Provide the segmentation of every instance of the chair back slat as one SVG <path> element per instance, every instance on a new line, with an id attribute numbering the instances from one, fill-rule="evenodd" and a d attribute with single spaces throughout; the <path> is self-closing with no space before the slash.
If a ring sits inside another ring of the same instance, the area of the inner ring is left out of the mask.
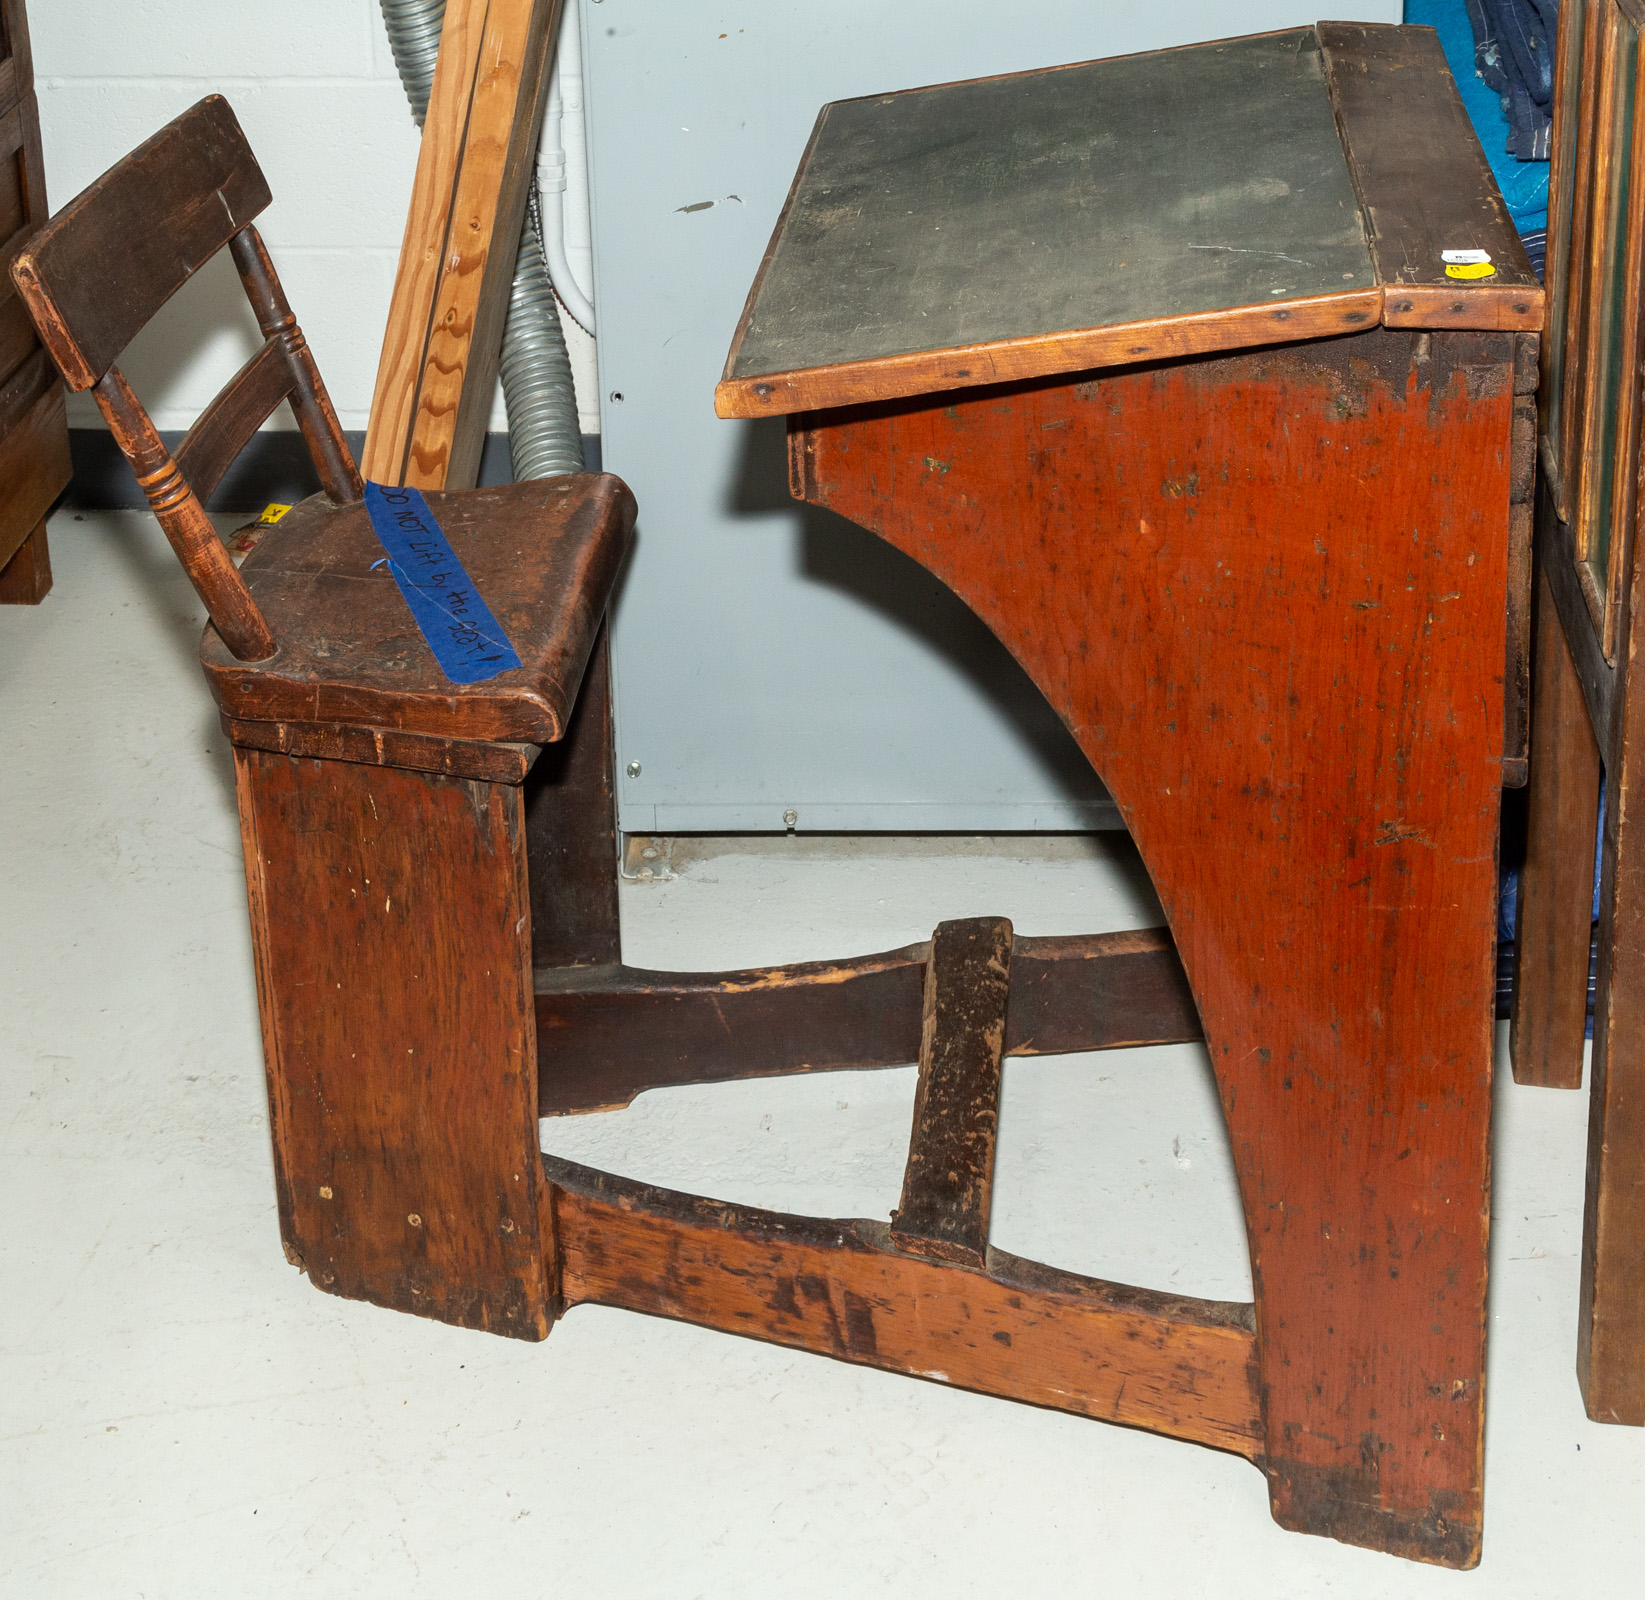
<path id="1" fill-rule="evenodd" d="M 190 487 L 201 502 L 207 501 L 231 464 L 266 419 L 298 386 L 282 341 L 271 336 L 199 416 L 178 447 L 175 459 Z"/>
<path id="2" fill-rule="evenodd" d="M 73 388 L 91 388 L 120 448 L 228 648 L 240 660 L 265 660 L 277 645 L 251 593 L 224 550 L 202 505 L 256 431 L 281 402 L 289 400 L 325 491 L 336 504 L 360 499 L 363 484 L 313 358 L 251 218 L 269 204 L 269 189 L 231 109 L 219 95 L 198 102 L 95 182 L 32 237 L 11 266 L 12 277 L 47 349 Z M 197 420 L 173 458 L 115 362 L 120 352 L 173 293 L 226 244 L 263 334 L 263 345 Z"/>
<path id="3" fill-rule="evenodd" d="M 97 382 L 156 311 L 211 257 L 270 204 L 270 191 L 228 101 L 215 95 L 202 100 L 123 159 L 42 227 L 12 269 L 45 342 L 72 389 L 84 390 Z"/>

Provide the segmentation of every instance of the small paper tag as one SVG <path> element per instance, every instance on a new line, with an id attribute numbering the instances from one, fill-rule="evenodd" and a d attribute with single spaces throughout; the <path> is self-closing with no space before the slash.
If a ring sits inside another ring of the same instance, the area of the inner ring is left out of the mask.
<path id="1" fill-rule="evenodd" d="M 1455 279 L 1474 280 L 1488 278 L 1495 275 L 1495 267 L 1487 261 L 1483 262 L 1447 265 L 1445 270 L 1448 277 Z"/>
<path id="2" fill-rule="evenodd" d="M 1491 258 L 1488 252 L 1478 249 L 1448 249 L 1441 252 L 1442 261 L 1448 264 L 1471 265 L 1489 263 Z"/>
<path id="3" fill-rule="evenodd" d="M 290 504 L 269 503 L 265 507 L 257 521 L 262 524 L 270 525 L 278 523 L 292 508 Z"/>

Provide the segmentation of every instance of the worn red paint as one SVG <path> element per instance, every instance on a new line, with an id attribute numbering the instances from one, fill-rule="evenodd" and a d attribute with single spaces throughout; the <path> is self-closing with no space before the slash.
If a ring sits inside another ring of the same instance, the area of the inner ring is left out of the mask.
<path id="1" fill-rule="evenodd" d="M 1502 728 L 1512 346 L 1502 334 L 1376 331 L 1316 344 L 797 417 L 790 455 L 795 491 L 870 528 L 920 562 L 970 604 L 1041 687 L 1115 797 L 1156 884 L 1201 1013 L 1234 1147 L 1253 1256 L 1271 1492 L 1280 1522 L 1456 1565 L 1477 1560 L 1480 1517 L 1493 928 Z"/>

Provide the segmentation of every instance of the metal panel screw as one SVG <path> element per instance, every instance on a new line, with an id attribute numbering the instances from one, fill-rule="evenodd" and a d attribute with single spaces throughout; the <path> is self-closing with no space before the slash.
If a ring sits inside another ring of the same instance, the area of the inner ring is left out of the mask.
<path id="1" fill-rule="evenodd" d="M 641 763 L 637 761 L 631 761 L 626 768 L 627 775 L 631 778 L 636 778 L 640 776 L 642 770 Z"/>
<path id="2" fill-rule="evenodd" d="M 783 812 L 783 820 L 785 827 L 791 829 L 796 826 L 798 818 L 797 811 L 790 809 Z"/>

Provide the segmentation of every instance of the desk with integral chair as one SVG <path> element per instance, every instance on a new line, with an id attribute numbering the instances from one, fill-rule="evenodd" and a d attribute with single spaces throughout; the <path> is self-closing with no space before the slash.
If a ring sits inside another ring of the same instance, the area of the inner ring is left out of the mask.
<path id="1" fill-rule="evenodd" d="M 716 398 L 722 416 L 787 416 L 791 491 L 872 530 L 944 582 L 991 628 L 1038 685 L 1114 796 L 1158 891 L 1205 1030 L 1241 1185 L 1255 1284 L 1249 1378 L 1215 1368 L 1247 1409 L 1219 1440 L 1262 1466 L 1280 1523 L 1449 1565 L 1479 1557 L 1498 791 L 1523 779 L 1531 412 L 1542 299 L 1430 30 L 1327 23 L 1297 31 L 841 102 L 823 108 L 750 296 Z M 1194 1384 L 1170 1430 L 1203 1437 L 1213 1389 Z M 1149 1310 L 1160 1344 L 1210 1309 Z"/>
<path id="2" fill-rule="evenodd" d="M 1329 25 L 1276 35 L 826 107 L 750 302 L 718 399 L 731 415 L 787 415 L 795 491 L 871 527 L 965 597 L 1030 672 L 1120 803 L 1171 922 L 1167 930 L 1021 939 L 1001 917 L 942 923 L 928 943 L 852 959 L 729 973 L 640 972 L 621 963 L 604 616 L 635 512 L 622 483 L 591 475 L 428 497 L 464 582 L 484 599 L 520 664 L 454 682 L 412 620 L 310 352 L 253 224 L 271 195 L 226 101 L 202 100 L 43 227 L 12 274 L 70 387 L 92 389 L 210 613 L 201 659 L 235 753 L 282 1235 L 289 1258 L 327 1291 L 514 1337 L 541 1338 L 570 1305 L 600 1301 L 1235 1451 L 1265 1470 L 1280 1523 L 1451 1566 L 1478 1559 L 1498 787 L 1520 767 L 1520 493 L 1512 444 L 1542 304 L 1430 33 Z M 1002 1059 L 1198 1039 L 1203 1025 L 1233 1145 L 1250 1240 L 1255 1304 L 1216 1303 L 1091 1279 L 1005 1254 L 988 1241 Z M 624 1104 L 651 1087 L 919 1062 L 905 1186 L 890 1220 L 800 1218 L 671 1191 L 541 1154 L 538 1118 Z M 114 362 L 152 313 L 223 247 L 232 253 L 265 342 L 172 455 Z M 290 401 L 325 484 L 233 570 L 200 503 L 267 414 Z M 1491 261 L 1458 279 L 1440 256 L 1456 248 Z"/>

